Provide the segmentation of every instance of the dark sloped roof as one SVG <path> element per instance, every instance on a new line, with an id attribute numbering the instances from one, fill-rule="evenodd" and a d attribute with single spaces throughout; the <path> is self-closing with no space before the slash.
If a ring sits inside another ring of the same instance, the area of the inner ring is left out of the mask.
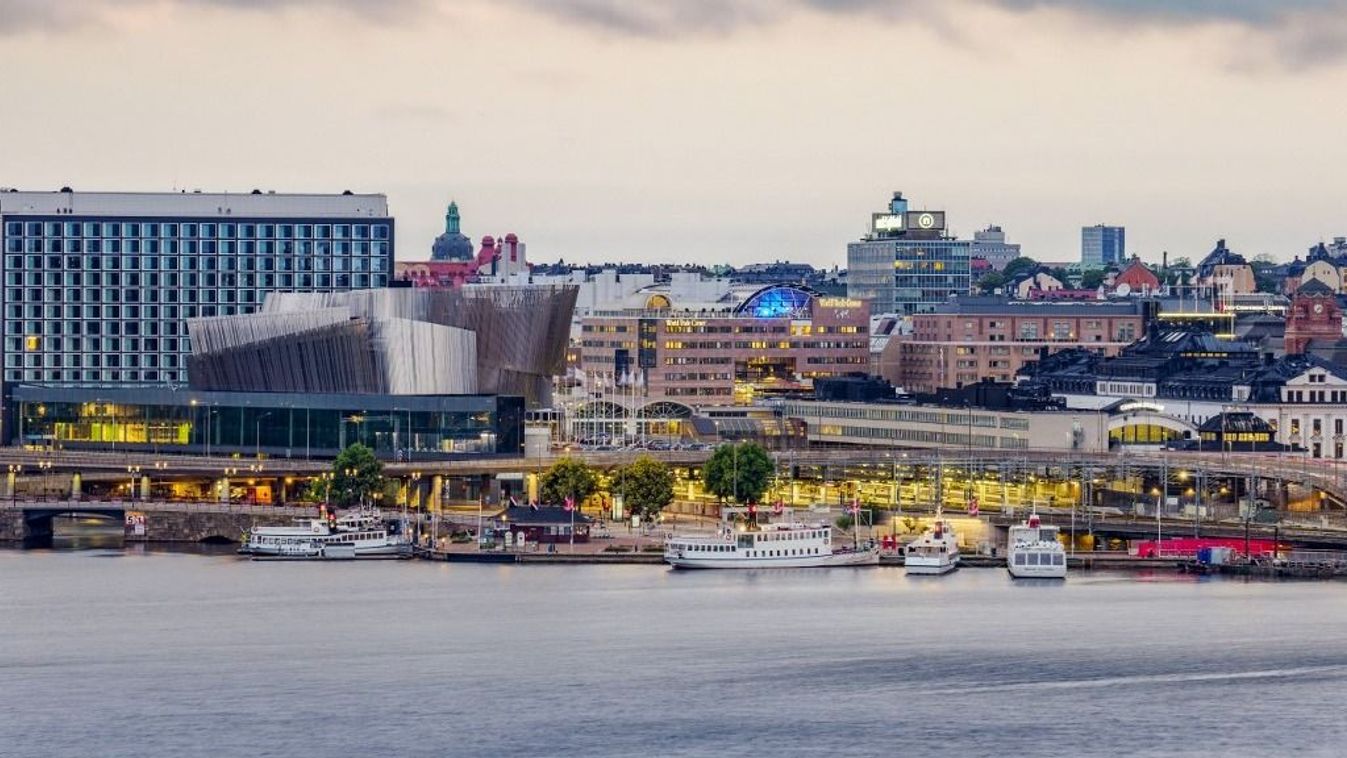
<path id="1" fill-rule="evenodd" d="M 1270 434 L 1274 432 L 1270 424 L 1261 418 L 1250 412 L 1240 411 L 1242 412 L 1230 412 L 1211 416 L 1200 425 L 1199 431 L 1217 433 L 1240 433 L 1261 432 Z"/>
<path id="2" fill-rule="evenodd" d="M 572 520 L 572 512 L 566 510 L 560 506 L 541 506 L 536 510 L 528 506 L 510 506 L 496 516 L 498 520 L 503 516 L 511 523 L 523 525 L 552 525 L 569 524 Z M 574 515 L 574 521 L 578 524 L 589 524 L 594 520 L 577 511 Z"/>
<path id="3" fill-rule="evenodd" d="M 1337 294 L 1332 288 L 1317 278 L 1311 278 L 1299 286 L 1295 293 L 1296 296 L 1327 296 L 1331 297 Z"/>

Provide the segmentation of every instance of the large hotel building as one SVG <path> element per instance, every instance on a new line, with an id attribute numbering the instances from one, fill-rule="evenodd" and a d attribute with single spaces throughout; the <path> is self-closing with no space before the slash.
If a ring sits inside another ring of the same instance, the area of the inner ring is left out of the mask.
<path id="1" fill-rule="evenodd" d="M 374 194 L 321 194 L 121 193 L 63 191 L 55 192 L 0 191 L 0 240 L 4 285 L 0 301 L 4 311 L 4 383 L 186 384 L 189 347 L 185 319 L 251 313 L 259 308 L 267 291 L 326 292 L 387 286 L 392 267 L 394 227 L 385 196 Z"/>
<path id="2" fill-rule="evenodd" d="M 773 285 L 744 292 L 730 308 L 681 310 L 677 304 L 660 301 L 666 308 L 594 313 L 581 319 L 580 370 L 595 391 L 606 394 L 625 390 L 648 399 L 662 398 L 690 405 L 722 405 L 747 402 L 759 393 L 810 387 L 814 378 L 868 371 L 869 358 L 869 307 L 863 301 L 823 297 L 799 286 Z"/>

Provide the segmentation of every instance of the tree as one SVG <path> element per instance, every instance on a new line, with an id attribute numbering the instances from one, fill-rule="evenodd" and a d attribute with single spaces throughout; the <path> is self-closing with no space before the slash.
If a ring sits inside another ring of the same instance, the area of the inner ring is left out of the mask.
<path id="1" fill-rule="evenodd" d="M 977 282 L 977 286 L 983 293 L 989 293 L 997 288 L 1004 286 L 1007 281 L 1006 276 L 999 272 L 992 271 L 983 275 Z"/>
<path id="2" fill-rule="evenodd" d="M 1097 269 L 1091 269 L 1084 272 L 1081 277 L 1081 281 L 1080 285 L 1082 289 L 1096 289 L 1103 284 L 1105 277 L 1105 271 Z"/>
<path id="3" fill-rule="evenodd" d="M 578 506 L 598 489 L 597 476 L 592 467 L 580 460 L 568 457 L 554 463 L 541 477 L 539 483 L 539 493 L 544 502 L 556 504 L 562 503 L 567 497 L 573 498 L 574 502 Z"/>
<path id="4" fill-rule="evenodd" d="M 708 490 L 722 500 L 730 499 L 738 503 L 754 503 L 759 501 L 767 488 L 774 470 L 774 464 L 765 450 L 754 442 L 718 446 L 702 468 L 702 480 Z"/>
<path id="5" fill-rule="evenodd" d="M 383 489 L 382 463 L 376 459 L 371 449 L 358 443 L 343 449 L 333 464 L 333 479 L 331 483 L 331 502 L 342 507 L 366 504 L 372 501 L 372 494 Z"/>
<path id="6" fill-rule="evenodd" d="M 1031 273 L 1039 267 L 1038 261 L 1028 257 L 1019 257 L 1009 262 L 1002 271 L 1002 275 L 1008 280 L 1013 278 L 1023 273 Z"/>
<path id="7" fill-rule="evenodd" d="M 674 498 L 674 475 L 668 465 L 649 456 L 643 454 L 630 464 L 618 468 L 611 479 L 610 490 L 623 496 L 625 506 L 633 513 L 641 515 L 647 519 L 654 519 Z"/>

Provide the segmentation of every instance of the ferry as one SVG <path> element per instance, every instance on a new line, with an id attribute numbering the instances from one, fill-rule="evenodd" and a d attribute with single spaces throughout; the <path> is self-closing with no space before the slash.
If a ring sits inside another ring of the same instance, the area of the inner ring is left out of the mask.
<path id="1" fill-rule="evenodd" d="M 675 568 L 735 569 L 832 567 L 874 565 L 879 564 L 879 551 L 876 546 L 834 547 L 832 528 L 825 524 L 809 524 L 789 522 L 758 526 L 742 531 L 723 530 L 716 536 L 704 537 L 672 536 L 665 543 L 664 560 Z"/>
<path id="2" fill-rule="evenodd" d="M 258 526 L 248 534 L 239 552 L 255 557 L 277 557 L 299 559 L 347 559 L 385 557 L 402 557 L 409 553 L 410 545 L 405 536 L 393 531 L 378 510 L 362 509 L 331 519 L 323 517 L 303 520 L 296 526 Z"/>
<path id="3" fill-rule="evenodd" d="M 1065 578 L 1067 569 L 1065 548 L 1058 538 L 1059 527 L 1042 525 L 1038 515 L 1035 511 L 1026 521 L 1009 529 L 1007 568 L 1013 578 Z"/>
<path id="4" fill-rule="evenodd" d="M 938 511 L 935 521 L 919 538 L 908 545 L 905 551 L 904 563 L 907 574 L 920 575 L 938 575 L 947 573 L 958 568 L 960 558 L 957 535 L 952 527 Z"/>

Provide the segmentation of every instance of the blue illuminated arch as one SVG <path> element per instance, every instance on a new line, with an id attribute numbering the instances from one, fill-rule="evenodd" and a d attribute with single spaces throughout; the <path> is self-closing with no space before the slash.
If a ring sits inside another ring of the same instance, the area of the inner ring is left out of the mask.
<path id="1" fill-rule="evenodd" d="M 789 285 L 771 285 L 756 291 L 734 310 L 737 315 L 748 315 L 757 318 L 808 318 L 812 313 L 812 302 L 816 294 L 805 288 Z"/>

